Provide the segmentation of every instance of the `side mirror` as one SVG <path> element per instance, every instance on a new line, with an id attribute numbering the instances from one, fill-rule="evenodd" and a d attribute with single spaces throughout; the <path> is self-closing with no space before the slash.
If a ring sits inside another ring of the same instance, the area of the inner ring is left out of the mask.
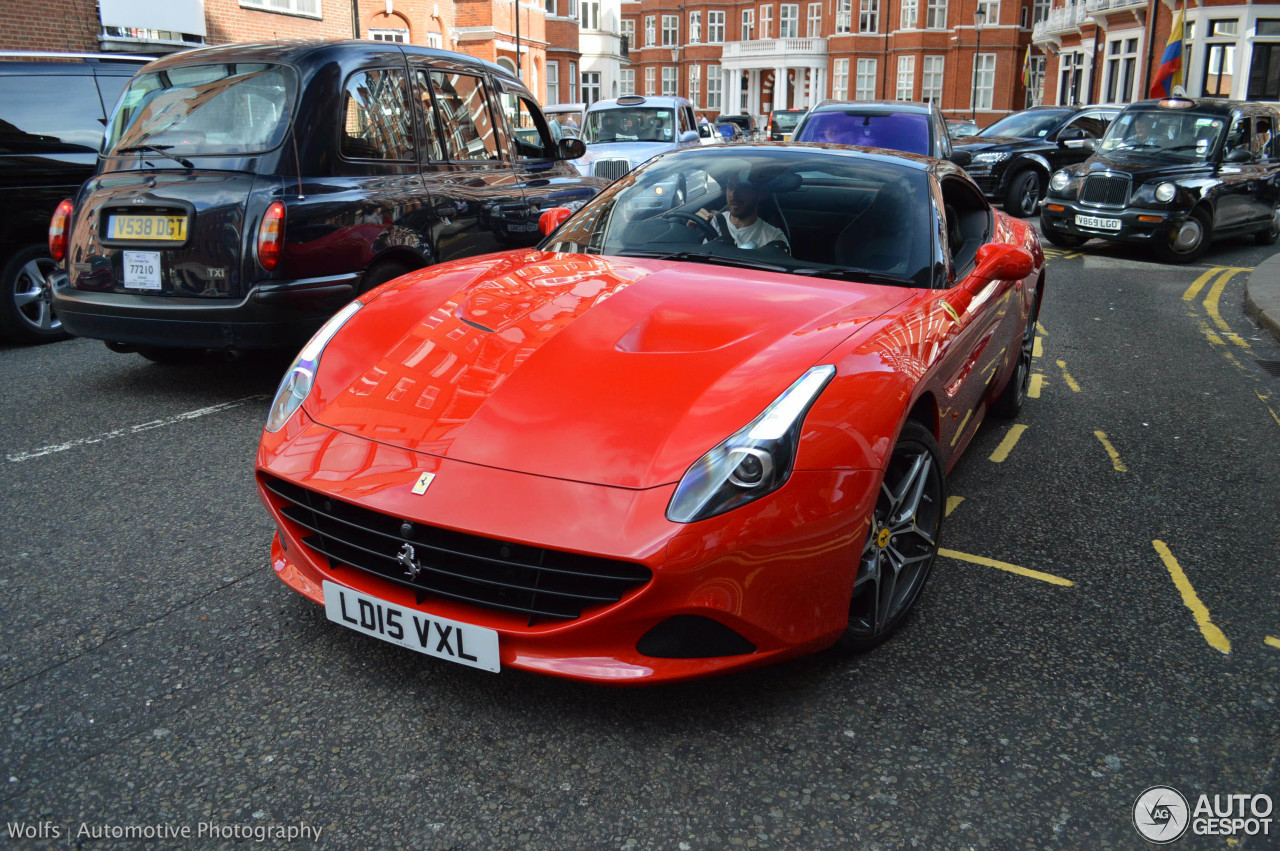
<path id="1" fill-rule="evenodd" d="M 572 211 L 564 207 L 553 207 L 542 212 L 539 218 L 539 229 L 542 235 L 547 236 L 551 235 L 562 223 L 572 215 Z"/>
<path id="2" fill-rule="evenodd" d="M 1224 163 L 1246 163 L 1254 161 L 1253 153 L 1248 149 L 1243 147 L 1237 147 L 1226 154 L 1224 158 Z"/>
<path id="3" fill-rule="evenodd" d="M 1066 142 L 1084 139 L 1087 135 L 1084 129 L 1079 127 L 1070 127 L 1065 129 L 1059 134 L 1058 139 L 1059 145 L 1065 147 L 1070 147 Z"/>
<path id="4" fill-rule="evenodd" d="M 967 151 L 953 149 L 952 154 L 947 159 L 954 164 L 963 168 L 971 164 L 973 156 L 971 152 Z"/>
<path id="5" fill-rule="evenodd" d="M 976 266 L 970 280 L 984 284 L 991 280 L 1016 280 L 1025 278 L 1031 274 L 1033 267 L 1032 255 L 1020 248 L 1006 243 L 988 243 L 981 246 L 976 253 Z"/>
<path id="6" fill-rule="evenodd" d="M 678 140 L 682 143 L 697 142 L 699 141 L 699 135 L 697 130 L 686 130 L 681 133 Z"/>
<path id="7" fill-rule="evenodd" d="M 561 160 L 571 160 L 580 158 L 586 154 L 586 145 L 580 138 L 561 138 L 557 144 L 556 159 Z"/>
<path id="8" fill-rule="evenodd" d="M 700 138 L 711 138 L 712 134 L 711 129 L 709 124 L 700 124 L 698 128 L 698 134 Z"/>

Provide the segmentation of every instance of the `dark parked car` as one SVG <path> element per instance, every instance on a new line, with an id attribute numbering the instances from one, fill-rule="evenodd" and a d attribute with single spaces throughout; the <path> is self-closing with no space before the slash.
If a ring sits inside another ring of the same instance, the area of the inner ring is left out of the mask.
<path id="1" fill-rule="evenodd" d="M 989 198 L 1001 203 L 1005 212 L 1025 218 L 1035 213 L 1050 175 L 1061 167 L 1083 161 L 1092 153 L 1085 141 L 1102 139 L 1108 125 L 1121 110 L 1114 106 L 1065 107 L 1036 107 L 1009 115 L 982 131 L 978 136 L 956 141 L 956 150 L 969 152 L 973 157 L 966 169 Z"/>
<path id="2" fill-rule="evenodd" d="M 968 155 L 956 156 L 945 120 L 935 104 L 894 101 L 846 101 L 824 100 L 808 112 L 796 129 L 793 142 L 816 142 L 882 148 L 952 160 L 962 166 L 968 163 Z"/>
<path id="3" fill-rule="evenodd" d="M 1223 100 L 1174 98 L 1132 104 L 1114 121 L 1092 158 L 1054 173 L 1040 219 L 1047 239 L 1058 246 L 1076 246 L 1093 237 L 1149 245 L 1165 262 L 1188 263 L 1202 256 L 1213 238 L 1254 234 L 1260 244 L 1273 244 L 1280 235 L 1280 153 L 1275 139 L 1280 113 L 1273 105 Z"/>
<path id="4" fill-rule="evenodd" d="M 150 58 L 26 52 L 0 52 L 0 336 L 15 342 L 44 342 L 66 336 L 50 302 L 49 274 L 56 268 L 48 249 L 48 222 L 57 205 L 93 174 L 107 114 L 135 72 Z"/>
<path id="5" fill-rule="evenodd" d="M 972 137 L 980 134 L 980 128 L 975 122 L 969 119 L 957 118 L 949 118 L 946 120 L 947 128 L 953 140 Z"/>
<path id="6" fill-rule="evenodd" d="M 766 136 L 769 141 L 790 141 L 797 125 L 807 112 L 803 109 L 796 110 L 775 110 L 771 112 L 766 123 Z"/>
<path id="7" fill-rule="evenodd" d="M 185 360 L 193 349 L 296 347 L 351 298 L 419 266 L 538 242 L 538 218 L 544 208 L 581 205 L 607 183 L 580 175 L 567 160 L 585 152 L 580 139 L 554 139 L 532 93 L 499 66 L 452 53 L 379 41 L 231 45 L 169 56 L 142 69 L 125 92 L 109 124 L 101 168 L 51 223 L 51 248 L 64 250 L 68 284 L 54 288 L 54 305 L 72 334 L 105 340 L 114 351 L 136 351 L 156 361 Z"/>
<path id="8" fill-rule="evenodd" d="M 758 129 L 753 116 L 746 114 L 722 114 L 716 118 L 714 123 L 719 124 L 726 122 L 736 124 L 742 131 L 744 139 L 750 141 L 755 139 Z"/>

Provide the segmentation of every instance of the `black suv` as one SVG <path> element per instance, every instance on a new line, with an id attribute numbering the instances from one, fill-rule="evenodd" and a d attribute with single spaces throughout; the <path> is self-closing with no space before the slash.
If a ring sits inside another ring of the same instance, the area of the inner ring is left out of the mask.
<path id="1" fill-rule="evenodd" d="M 40 342 L 64 338 L 65 334 L 51 306 L 48 278 L 55 266 L 48 249 L 48 228 L 51 215 L 59 203 L 93 175 L 107 114 L 135 72 L 152 57 L 133 58 L 109 55 L 14 52 L 0 53 L 0 336 L 15 342 Z"/>
<path id="2" fill-rule="evenodd" d="M 1001 203 L 1005 212 L 1024 218 L 1035 213 L 1051 174 L 1061 167 L 1083 161 L 1091 154 L 1085 140 L 1099 140 L 1121 108 L 1116 106 L 1063 107 L 1046 106 L 1030 108 L 1010 115 L 983 130 L 980 135 L 956 140 L 954 149 L 972 154 L 972 160 L 965 167 L 989 199 Z"/>
<path id="3" fill-rule="evenodd" d="M 428 264 L 537 243 L 539 215 L 545 208 L 582 205 L 608 183 L 583 176 L 567 161 L 585 153 L 580 139 L 554 139 L 536 100 L 521 82 L 498 65 L 440 50 L 371 41 L 228 45 L 176 54 L 143 67 L 127 89 L 109 123 L 101 167 L 50 223 L 51 248 L 65 250 L 66 284 L 54 287 L 54 305 L 71 334 L 104 340 L 113 351 L 136 351 L 158 362 L 184 361 L 198 349 L 296 348 L 339 307 L 372 287 Z"/>
<path id="4" fill-rule="evenodd" d="M 1051 177 L 1049 191 L 1040 216 L 1045 237 L 1056 246 L 1076 246 L 1091 238 L 1149 245 L 1163 261 L 1189 264 L 1202 256 L 1214 237 L 1254 235 L 1260 244 L 1273 244 L 1280 235 L 1280 150 L 1275 136 L 1280 128 L 1280 110 L 1269 104 L 1209 99 L 1170 98 L 1133 103 L 1115 120 L 1093 156 L 1084 163 L 1060 170 Z"/>

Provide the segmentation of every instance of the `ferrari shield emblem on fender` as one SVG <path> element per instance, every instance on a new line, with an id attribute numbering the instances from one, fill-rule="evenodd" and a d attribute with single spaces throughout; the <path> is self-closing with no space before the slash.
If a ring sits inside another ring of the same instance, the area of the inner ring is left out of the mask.
<path id="1" fill-rule="evenodd" d="M 956 322 L 960 322 L 960 318 L 954 308 L 947 302 L 940 299 L 939 304 L 952 320 Z"/>
<path id="2" fill-rule="evenodd" d="M 411 492 L 416 495 L 421 495 L 425 493 L 432 483 L 436 474 L 428 472 L 421 474 Z"/>

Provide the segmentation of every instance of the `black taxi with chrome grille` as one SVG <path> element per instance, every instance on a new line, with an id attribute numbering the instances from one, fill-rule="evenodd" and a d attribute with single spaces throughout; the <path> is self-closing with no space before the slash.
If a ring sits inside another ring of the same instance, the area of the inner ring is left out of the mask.
<path id="1" fill-rule="evenodd" d="M 1260 244 L 1273 244 L 1280 235 L 1280 146 L 1275 139 L 1280 113 L 1272 106 L 1249 102 L 1208 99 L 1168 98 L 1131 104 L 1116 118 L 1088 161 L 1055 171 L 1041 209 L 1041 226 L 1047 240 L 1060 247 L 1077 247 L 1092 238 L 1149 245 L 1163 262 L 1191 263 L 1203 255 L 1214 238 L 1254 234 Z"/>

